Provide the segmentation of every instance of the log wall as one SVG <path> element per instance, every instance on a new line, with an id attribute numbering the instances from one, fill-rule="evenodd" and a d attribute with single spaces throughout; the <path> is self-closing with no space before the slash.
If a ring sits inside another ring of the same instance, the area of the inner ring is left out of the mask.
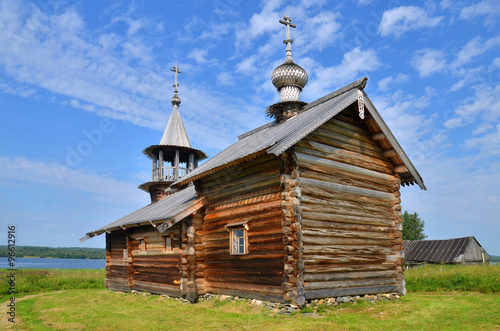
<path id="1" fill-rule="evenodd" d="M 357 115 L 344 112 L 326 123 L 295 145 L 294 150 L 299 169 L 303 247 L 305 298 L 309 299 L 333 296 L 391 292 L 404 292 L 404 281 L 401 231 L 400 180 L 393 170 L 394 165 L 383 156 L 383 152 L 377 143 L 371 139 L 370 133 L 356 120 Z"/>
<path id="2" fill-rule="evenodd" d="M 220 172 L 197 183 L 200 193 L 207 197 L 208 203 L 204 214 L 202 227 L 203 241 L 196 249 L 203 248 L 203 258 L 199 257 L 198 270 L 204 278 L 203 291 L 214 293 L 220 293 L 280 302 L 284 302 L 282 285 L 284 268 L 284 242 L 283 244 L 279 159 L 274 156 L 264 156 Z M 248 253 L 243 255 L 230 255 L 229 232 L 225 225 L 247 221 Z"/>
<path id="3" fill-rule="evenodd" d="M 108 289 L 118 291 L 128 291 L 128 262 L 126 258 L 124 260 L 124 252 L 127 248 L 127 241 L 125 231 L 115 231 L 111 233 L 106 233 L 106 271 L 105 284 Z"/>
<path id="4" fill-rule="evenodd" d="M 153 293 L 181 296 L 181 253 L 183 232 L 180 223 L 173 227 L 165 234 L 160 234 L 156 229 L 151 226 L 145 226 L 128 229 L 129 253 L 129 283 L 130 289 Z M 166 249 L 165 235 L 171 236 L 171 249 Z M 141 240 L 144 240 L 146 247 L 141 249 Z"/>

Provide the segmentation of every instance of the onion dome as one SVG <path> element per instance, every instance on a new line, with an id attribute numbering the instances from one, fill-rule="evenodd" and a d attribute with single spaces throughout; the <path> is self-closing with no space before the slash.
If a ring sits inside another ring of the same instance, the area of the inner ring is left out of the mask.
<path id="1" fill-rule="evenodd" d="M 289 62 L 288 59 L 282 64 L 275 69 L 272 74 L 272 83 L 277 89 L 280 93 L 280 98 L 282 102 L 287 101 L 300 101 L 300 93 L 306 85 L 308 81 L 308 76 L 306 71 L 301 67 L 293 62 L 290 57 Z"/>
<path id="2" fill-rule="evenodd" d="M 293 62 L 291 51 L 291 45 L 294 39 L 290 39 L 290 32 L 289 28 L 291 27 L 295 28 L 297 26 L 293 24 L 292 25 L 290 17 L 286 15 L 283 20 L 278 21 L 286 26 L 286 39 L 282 42 L 286 44 L 286 57 L 285 62 L 276 68 L 275 69 L 272 74 L 272 84 L 279 90 L 281 102 L 294 101 L 300 101 L 300 94 L 302 90 L 306 85 L 308 81 L 308 76 L 306 71 L 301 67 Z"/>
<path id="3" fill-rule="evenodd" d="M 173 97 L 172 96 L 171 101 L 172 105 L 177 105 L 178 107 L 181 103 L 181 100 L 177 93 L 175 93 Z"/>

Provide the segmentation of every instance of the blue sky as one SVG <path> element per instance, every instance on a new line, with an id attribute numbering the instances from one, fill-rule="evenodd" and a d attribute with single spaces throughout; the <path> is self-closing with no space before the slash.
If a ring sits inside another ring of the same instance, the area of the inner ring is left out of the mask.
<path id="1" fill-rule="evenodd" d="M 302 94 L 302 100 L 310 102 L 363 76 L 369 77 L 366 91 L 424 179 L 428 191 L 414 187 L 402 188 L 402 208 L 418 213 L 426 223 L 425 230 L 431 240 L 474 235 L 490 254 L 500 255 L 500 54 L 499 13 L 496 0 L 454 1 L 385 1 L 369 0 L 347 1 L 253 1 L 231 0 L 197 1 L 0 1 L 0 203 L 1 234 L 7 232 L 7 224 L 17 224 L 18 245 L 104 247 L 104 235 L 80 244 L 78 239 L 87 232 L 117 219 L 149 203 L 149 195 L 135 187 L 151 178 L 151 161 L 141 153 L 145 147 L 159 142 L 170 115 L 174 64 L 183 71 L 179 76 L 180 112 L 193 146 L 212 156 L 235 141 L 238 135 L 270 121 L 265 115 L 265 108 L 280 99 L 270 81 L 271 71 L 285 59 L 285 28 L 277 21 L 288 13 L 298 28 L 291 30 L 293 59 L 309 73 L 309 82 Z M 6 244 L 6 234 L 0 243 Z"/>

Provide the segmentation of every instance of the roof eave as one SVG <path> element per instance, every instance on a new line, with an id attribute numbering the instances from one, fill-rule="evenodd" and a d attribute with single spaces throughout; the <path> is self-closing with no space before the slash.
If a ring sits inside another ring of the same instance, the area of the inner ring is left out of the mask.
<path id="1" fill-rule="evenodd" d="M 402 160 L 404 164 L 416 182 L 422 190 L 426 190 L 426 186 L 425 186 L 422 178 L 398 142 L 376 108 L 373 104 L 368 96 L 364 90 L 363 92 L 365 107 L 368 106 L 368 110 L 373 118 L 377 123 L 386 137 Z"/>

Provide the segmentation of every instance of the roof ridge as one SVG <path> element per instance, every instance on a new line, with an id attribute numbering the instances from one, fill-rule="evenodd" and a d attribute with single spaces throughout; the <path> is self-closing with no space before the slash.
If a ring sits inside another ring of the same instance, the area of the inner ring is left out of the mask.
<path id="1" fill-rule="evenodd" d="M 368 78 L 364 77 L 356 81 L 326 95 L 304 106 L 301 112 L 303 112 L 309 109 L 327 101 L 335 97 L 345 93 L 351 90 L 356 88 L 362 90 L 363 90 L 366 85 Z"/>

